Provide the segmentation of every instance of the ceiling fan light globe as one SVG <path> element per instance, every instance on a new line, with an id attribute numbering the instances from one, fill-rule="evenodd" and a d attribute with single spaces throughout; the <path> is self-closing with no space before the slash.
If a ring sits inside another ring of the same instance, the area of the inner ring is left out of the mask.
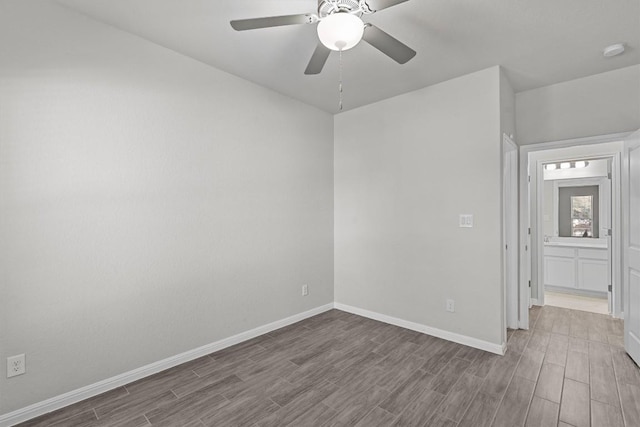
<path id="1" fill-rule="evenodd" d="M 329 49 L 336 51 L 344 51 L 352 48 L 358 44 L 362 38 L 364 33 L 364 23 L 359 17 L 348 13 L 334 13 L 322 19 L 318 24 L 317 28 L 318 36 L 322 44 Z"/>

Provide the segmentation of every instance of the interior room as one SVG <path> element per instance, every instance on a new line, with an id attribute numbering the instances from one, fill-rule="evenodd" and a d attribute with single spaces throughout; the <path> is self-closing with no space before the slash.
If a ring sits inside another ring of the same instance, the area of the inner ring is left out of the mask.
<path id="1" fill-rule="evenodd" d="M 640 426 L 640 166 L 640 1 L 571 0 L 563 2 L 368 0 L 234 0 L 0 0 L 0 361 L 0 426 L 394 426 Z M 546 288 L 608 300 L 606 314 L 544 304 Z M 529 193 L 551 186 L 551 202 L 529 206 Z M 614 291 L 602 289 L 605 262 Z M 549 260 L 550 283 L 538 263 Z"/>

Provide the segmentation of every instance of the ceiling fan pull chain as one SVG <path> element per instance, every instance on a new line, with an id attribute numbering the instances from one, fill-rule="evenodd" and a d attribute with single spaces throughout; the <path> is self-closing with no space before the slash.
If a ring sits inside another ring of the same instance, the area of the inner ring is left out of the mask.
<path id="1" fill-rule="evenodd" d="M 342 52 L 342 48 L 339 52 L 339 110 L 342 111 L 343 109 L 343 71 Z"/>

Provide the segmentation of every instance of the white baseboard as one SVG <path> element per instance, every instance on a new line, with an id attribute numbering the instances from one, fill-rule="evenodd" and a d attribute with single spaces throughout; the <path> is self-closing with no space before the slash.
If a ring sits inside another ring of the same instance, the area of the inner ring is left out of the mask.
<path id="1" fill-rule="evenodd" d="M 534 306 L 539 306 L 540 304 L 538 300 L 539 299 L 533 298 L 531 298 L 530 301 L 531 305 Z"/>
<path id="2" fill-rule="evenodd" d="M 0 427 L 8 427 L 81 401 L 148 376 L 234 345 L 327 311 L 334 308 L 334 304 L 330 303 L 241 333 L 218 341 L 165 359 L 75 390 L 0 416 Z"/>
<path id="3" fill-rule="evenodd" d="M 500 355 L 504 355 L 506 351 L 506 343 L 501 344 L 497 344 L 467 336 L 424 325 L 386 315 L 336 302 L 333 306 L 337 309 L 368 318 L 397 326 L 423 333 L 440 338 Z"/>

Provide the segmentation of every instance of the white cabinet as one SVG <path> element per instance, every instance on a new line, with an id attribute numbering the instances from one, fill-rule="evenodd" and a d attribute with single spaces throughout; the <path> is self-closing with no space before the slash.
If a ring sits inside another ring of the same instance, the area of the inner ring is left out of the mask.
<path id="1" fill-rule="evenodd" d="M 608 254 L 607 248 L 583 248 L 571 246 L 545 246 L 544 253 L 544 282 L 547 287 L 583 292 L 587 294 L 592 293 L 604 294 L 608 291 L 609 279 Z"/>
<path id="2" fill-rule="evenodd" d="M 545 275 L 545 285 L 549 286 L 572 287 L 576 287 L 576 273 L 575 260 L 572 258 L 568 258 L 553 256 L 545 256 L 545 263 L 544 267 Z"/>
<path id="3" fill-rule="evenodd" d="M 578 287 L 589 291 L 602 292 L 607 292 L 608 284 L 608 262 L 606 261 L 586 259 L 578 259 L 577 263 L 578 269 Z"/>

